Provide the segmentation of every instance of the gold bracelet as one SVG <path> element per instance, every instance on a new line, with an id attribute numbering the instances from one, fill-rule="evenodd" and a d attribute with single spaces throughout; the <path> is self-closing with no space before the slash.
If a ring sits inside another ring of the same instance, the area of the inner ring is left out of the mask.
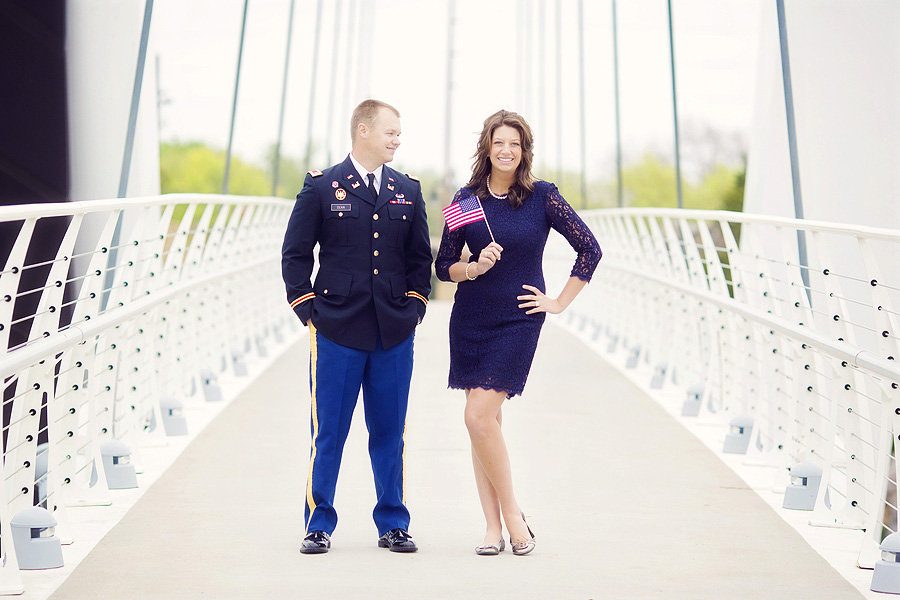
<path id="1" fill-rule="evenodd" d="M 466 278 L 470 281 L 474 281 L 477 277 L 470 277 L 469 274 L 469 268 L 473 263 L 469 262 L 466 266 L 465 271 Z"/>

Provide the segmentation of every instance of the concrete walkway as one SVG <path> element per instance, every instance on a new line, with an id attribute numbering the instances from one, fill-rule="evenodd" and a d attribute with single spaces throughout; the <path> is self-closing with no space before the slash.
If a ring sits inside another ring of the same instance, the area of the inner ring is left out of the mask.
<path id="1" fill-rule="evenodd" d="M 299 343 L 206 428 L 51 597 L 61 600 L 320 598 L 337 599 L 598 599 L 602 598 L 729 599 L 863 598 L 725 465 L 651 400 L 573 337 L 555 326 L 545 327 L 525 396 L 506 404 L 504 422 L 519 499 L 537 536 L 537 550 L 527 557 L 477 557 L 472 551 L 483 535 L 483 524 L 471 471 L 468 439 L 462 420 L 463 394 L 446 389 L 448 303 L 433 302 L 416 338 L 416 365 L 411 394 L 407 439 L 407 500 L 412 513 L 411 531 L 420 547 L 418 554 L 400 555 L 376 548 L 376 532 L 370 516 L 375 501 L 362 414 L 356 414 L 345 454 L 336 503 L 340 518 L 330 554 L 306 557 L 296 550 L 303 533 L 302 512 L 308 452 L 307 344 Z"/>

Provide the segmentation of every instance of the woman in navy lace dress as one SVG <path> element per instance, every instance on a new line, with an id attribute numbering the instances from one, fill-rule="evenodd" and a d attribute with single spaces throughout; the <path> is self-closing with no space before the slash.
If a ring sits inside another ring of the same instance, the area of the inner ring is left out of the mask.
<path id="1" fill-rule="evenodd" d="M 483 544 L 475 549 L 479 555 L 495 555 L 504 549 L 501 518 L 509 533 L 514 554 L 526 554 L 534 549 L 534 538 L 514 497 L 508 452 L 500 429 L 502 401 L 523 392 L 546 313 L 561 313 L 589 281 L 602 255 L 598 243 L 589 229 L 551 183 L 534 179 L 531 172 L 533 153 L 533 134 L 527 122 L 518 114 L 501 110 L 486 119 L 478 142 L 471 181 L 457 192 L 453 203 L 477 197 L 487 218 L 452 229 L 445 225 L 435 268 L 439 279 L 458 283 L 450 321 L 450 387 L 466 391 L 465 422 L 470 435 L 476 482 L 486 521 L 486 532 Z M 551 228 L 562 234 L 578 254 L 568 282 L 557 297 L 547 296 L 542 269 L 543 250 Z M 464 244 L 473 254 L 467 259 L 461 259 Z"/>

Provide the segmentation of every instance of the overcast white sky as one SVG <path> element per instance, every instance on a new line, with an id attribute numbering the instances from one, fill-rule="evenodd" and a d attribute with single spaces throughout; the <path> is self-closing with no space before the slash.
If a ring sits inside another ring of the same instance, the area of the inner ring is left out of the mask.
<path id="1" fill-rule="evenodd" d="M 447 0 L 341 0 L 344 22 L 334 57 L 336 0 L 324 0 L 317 80 L 311 81 L 316 0 L 296 0 L 283 153 L 299 158 L 306 147 L 310 85 L 315 86 L 315 117 L 312 134 L 319 148 L 314 167 L 327 167 L 327 143 L 334 163 L 349 151 L 349 112 L 365 95 L 385 100 L 401 110 L 403 131 L 395 165 L 410 170 L 443 170 L 447 20 Z M 452 159 L 456 182 L 467 177 L 476 138 L 485 117 L 501 107 L 521 111 L 535 129 L 538 174 L 556 168 L 558 142 L 562 142 L 562 163 L 576 170 L 580 164 L 577 1 L 561 0 L 562 124 L 558 125 L 556 73 L 556 0 L 456 0 L 456 27 L 452 103 Z M 167 102 L 162 109 L 162 139 L 199 140 L 224 148 L 227 141 L 243 0 L 157 0 L 154 9 L 151 51 L 158 55 L 160 88 Z M 678 109 L 684 135 L 708 125 L 727 134 L 747 135 L 750 126 L 760 17 L 775 19 L 774 7 L 757 0 L 673 0 Z M 650 149 L 672 154 L 673 136 L 666 0 L 618 0 L 618 10 L 622 138 L 626 160 Z M 261 164 L 266 149 L 276 140 L 289 0 L 250 0 L 234 141 L 234 154 Z M 610 0 L 584 0 L 587 167 L 593 177 L 614 177 L 615 134 Z M 350 6 L 358 17 L 366 14 L 362 3 L 374 1 L 373 19 L 361 25 L 371 29 L 370 88 L 365 89 L 355 60 L 351 67 L 352 82 L 346 83 L 348 56 L 364 37 L 348 35 L 347 16 Z M 519 5 L 529 5 L 535 18 L 526 49 L 520 46 L 517 30 Z M 517 60 L 529 65 L 533 84 L 529 97 L 517 97 Z M 336 76 L 333 124 L 328 126 L 332 76 Z"/>

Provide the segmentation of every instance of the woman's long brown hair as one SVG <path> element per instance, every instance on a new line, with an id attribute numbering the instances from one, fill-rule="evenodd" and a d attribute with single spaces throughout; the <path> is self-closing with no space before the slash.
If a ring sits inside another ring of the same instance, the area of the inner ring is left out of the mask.
<path id="1" fill-rule="evenodd" d="M 533 133 L 525 119 L 515 112 L 500 110 L 486 119 L 478 141 L 473 164 L 472 176 L 466 187 L 473 189 L 479 198 L 486 198 L 490 195 L 487 186 L 487 179 L 491 172 L 490 152 L 493 133 L 498 127 L 505 125 L 516 129 L 520 135 L 521 145 L 521 160 L 515 174 L 515 181 L 508 191 L 507 200 L 514 209 L 520 207 L 524 200 L 533 190 L 534 179 L 531 171 L 533 159 Z"/>

